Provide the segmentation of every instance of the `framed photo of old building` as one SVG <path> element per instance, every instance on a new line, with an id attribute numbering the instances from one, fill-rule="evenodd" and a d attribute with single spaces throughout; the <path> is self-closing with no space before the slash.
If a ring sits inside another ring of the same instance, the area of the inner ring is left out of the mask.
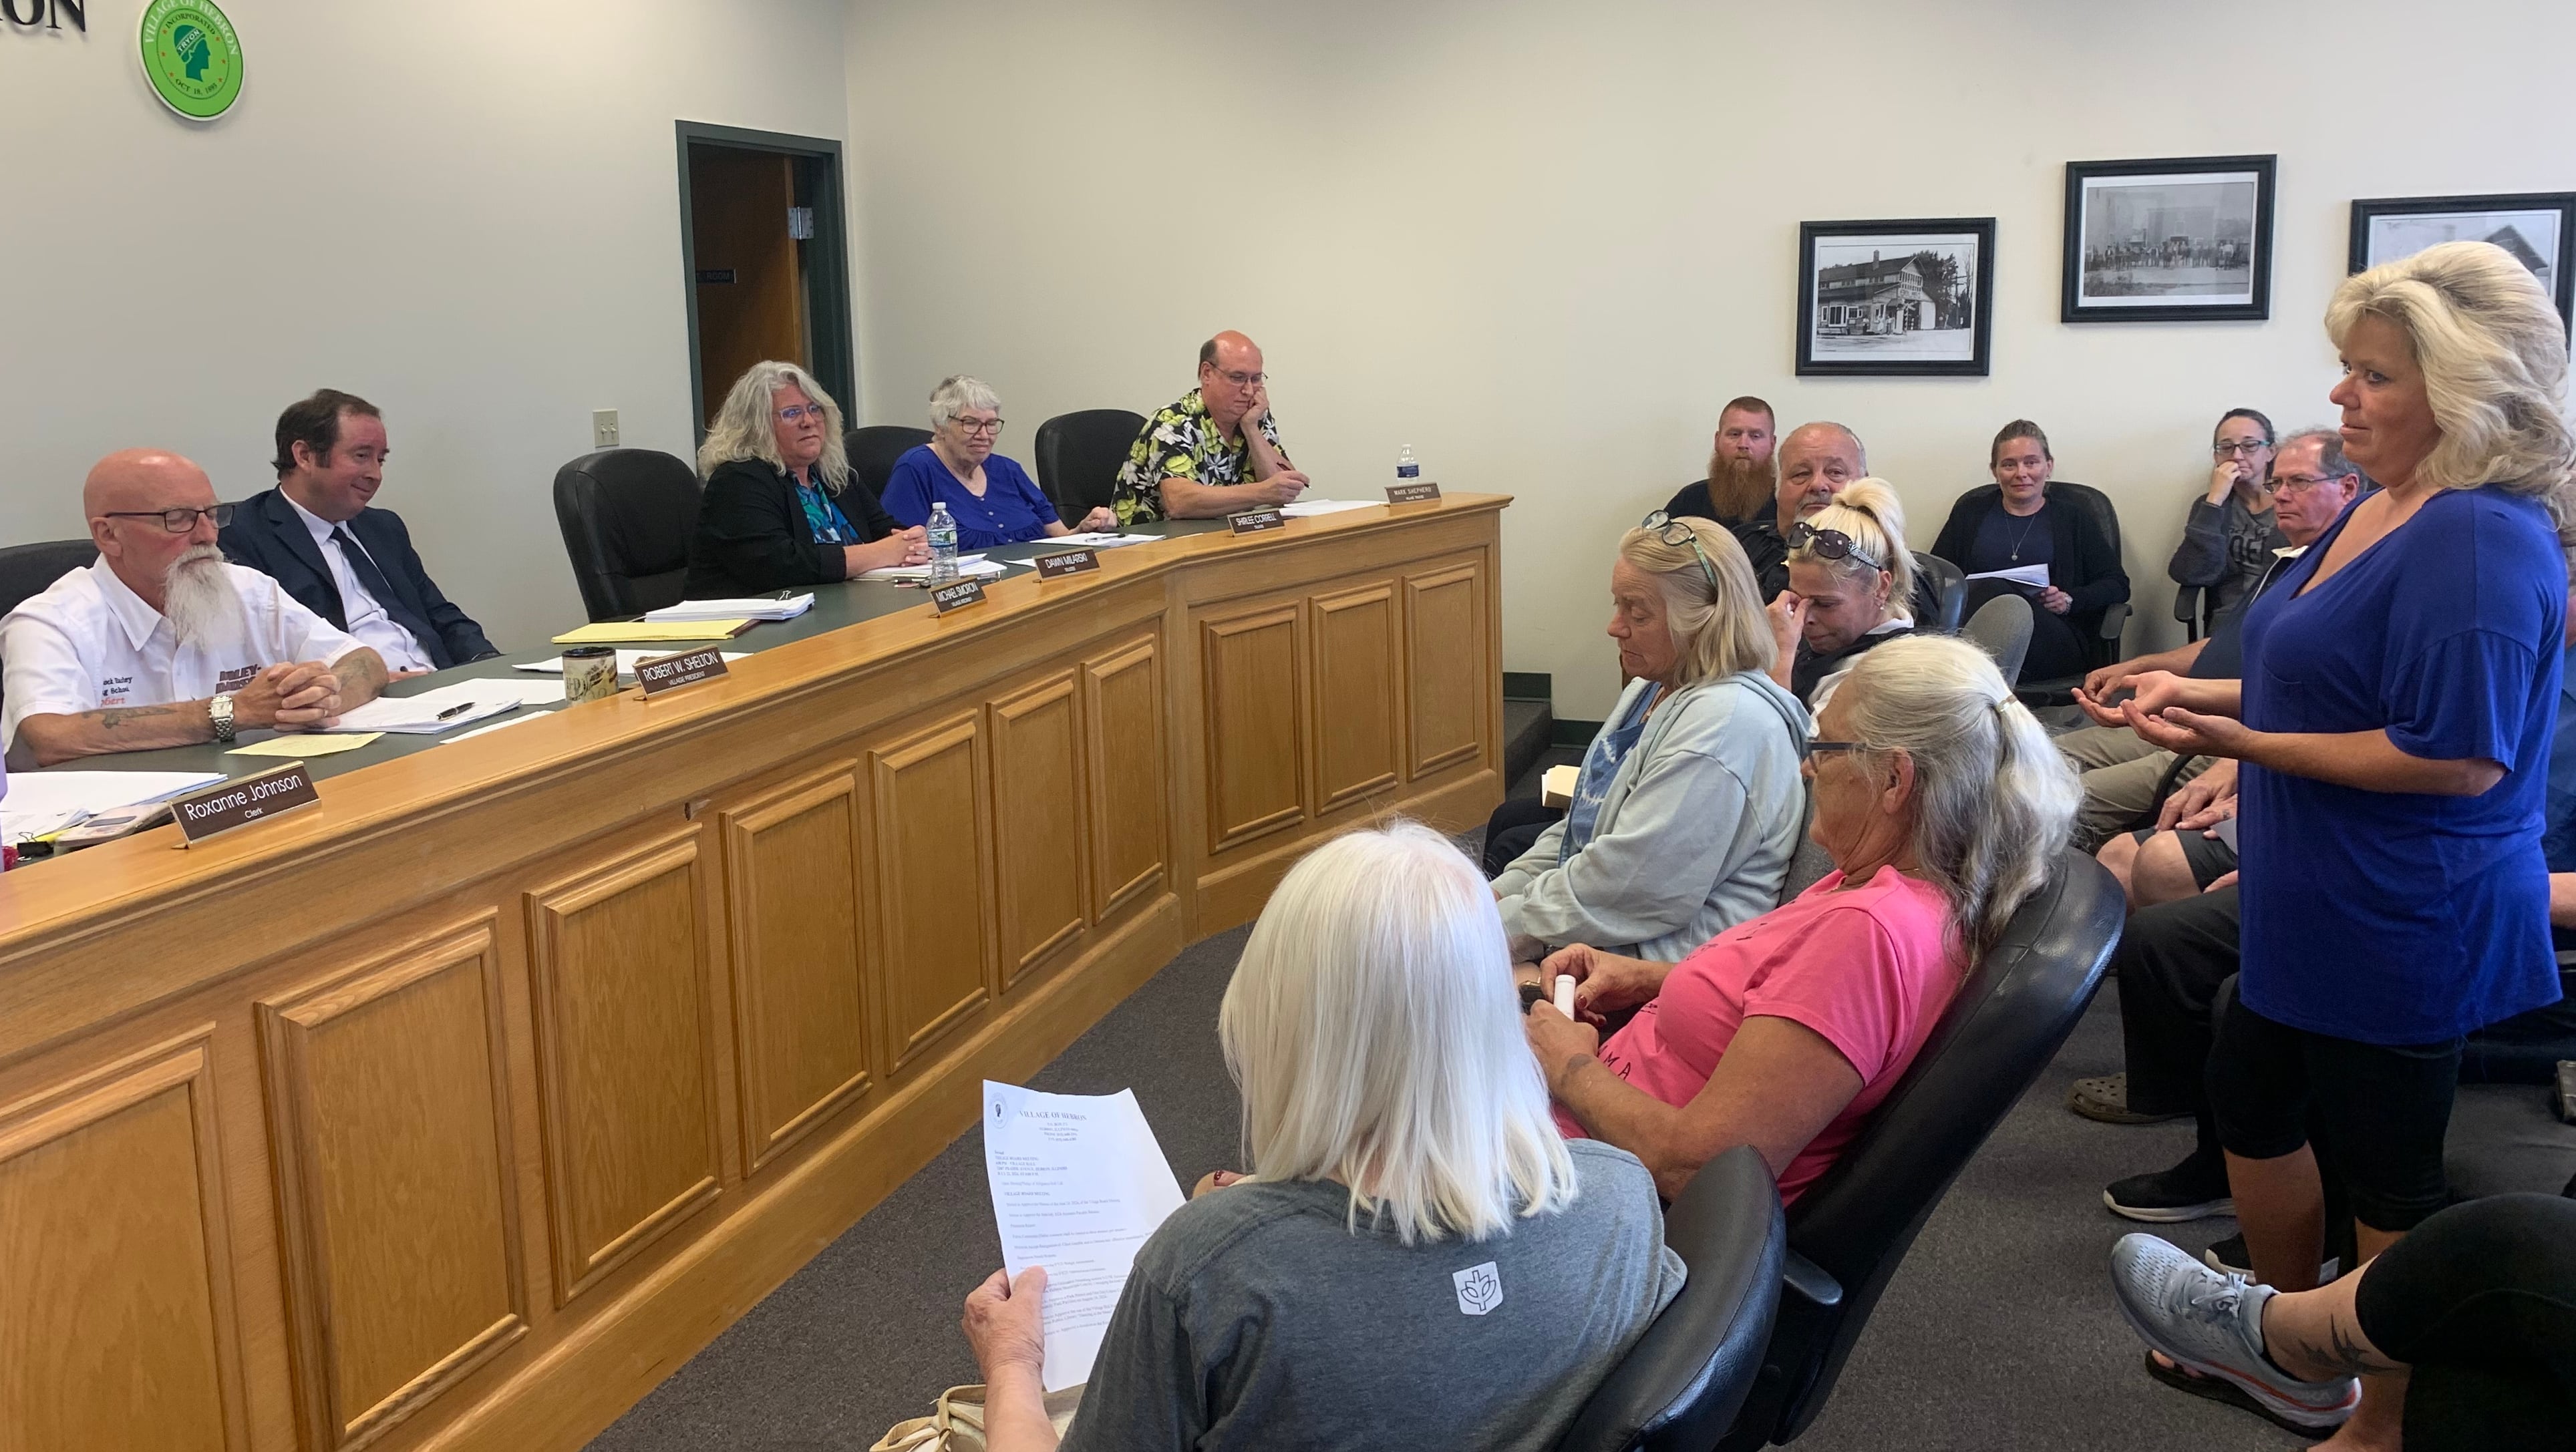
<path id="1" fill-rule="evenodd" d="M 2451 240 L 2490 241 L 2514 256 L 2535 274 L 2565 320 L 2576 327 L 2576 192 L 2356 200 L 2351 205 L 2349 268 L 2356 273 Z"/>
<path id="2" fill-rule="evenodd" d="M 1986 376 L 1990 370 L 1994 217 L 1801 223 L 1797 373 L 1802 376 Z"/>
<path id="3" fill-rule="evenodd" d="M 2068 163 L 2066 174 L 2061 320 L 2067 323 L 2268 319 L 2272 261 L 2275 155 Z"/>

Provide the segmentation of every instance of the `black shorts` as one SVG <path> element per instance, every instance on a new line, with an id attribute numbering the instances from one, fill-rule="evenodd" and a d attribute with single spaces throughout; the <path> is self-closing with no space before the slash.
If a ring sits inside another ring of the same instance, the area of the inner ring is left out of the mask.
<path id="1" fill-rule="evenodd" d="M 2206 892 L 2221 876 L 2238 868 L 2238 854 L 2222 840 L 2196 829 L 2175 833 L 2197 887 Z M 2133 839 L 2142 846 L 2157 832 L 2154 828 L 2132 832 Z"/>
<path id="2" fill-rule="evenodd" d="M 2443 1208 L 2449 1199 L 2442 1152 L 2458 1077 L 2463 1039 L 2404 1046 L 2366 1044 L 2302 1030 L 2267 1019 L 2239 1002 L 2234 981 L 2220 991 L 2205 1081 L 2221 1144 L 2230 1153 L 2246 1159 L 2274 1159 L 2307 1146 L 2313 1126 L 2320 1158 L 2331 1165 L 2347 1188 L 2355 1219 L 2378 1231 L 2405 1232 Z"/>

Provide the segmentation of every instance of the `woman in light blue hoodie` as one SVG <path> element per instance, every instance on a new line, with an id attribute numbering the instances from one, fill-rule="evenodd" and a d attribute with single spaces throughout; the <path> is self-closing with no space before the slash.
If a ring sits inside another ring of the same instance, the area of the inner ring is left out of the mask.
<path id="1" fill-rule="evenodd" d="M 1806 707 L 1768 676 L 1777 648 L 1756 595 L 1752 567 L 1734 537 L 1712 523 L 1656 513 L 1621 539 L 1612 572 L 1613 617 L 1608 627 L 1630 682 L 1587 752 L 1568 813 L 1491 882 L 1517 957 L 1536 957 L 1536 945 L 1625 944 L 1618 952 L 1675 960 L 1725 929 L 1775 907 L 1805 814 L 1800 766 L 1811 723 Z"/>

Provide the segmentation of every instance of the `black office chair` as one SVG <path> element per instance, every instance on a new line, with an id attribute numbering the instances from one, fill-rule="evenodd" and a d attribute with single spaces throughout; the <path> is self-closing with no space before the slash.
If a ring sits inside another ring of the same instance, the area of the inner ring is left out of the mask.
<path id="1" fill-rule="evenodd" d="M 1041 487 L 1069 525 L 1093 509 L 1111 504 L 1116 478 L 1146 423 L 1144 416 L 1126 410 L 1105 408 L 1078 411 L 1049 418 L 1038 427 L 1034 443 L 1035 463 Z"/>
<path id="2" fill-rule="evenodd" d="M 912 448 L 928 444 L 932 438 L 930 430 L 892 425 L 874 425 L 850 429 L 844 435 L 845 451 L 857 481 L 867 490 L 869 499 L 880 502 L 897 458 Z"/>
<path id="3" fill-rule="evenodd" d="M 1918 599 L 1932 602 L 1928 617 L 1917 619 L 1917 628 L 1927 631 L 1953 635 L 1961 629 L 1964 614 L 1965 578 L 1959 566 L 1936 555 L 1916 551 L 1914 555 L 1919 582 L 1917 592 Z"/>
<path id="4" fill-rule="evenodd" d="M 2118 660 L 2125 623 L 2132 609 L 2129 601 L 2112 603 L 2095 622 L 2077 621 L 2085 653 L 2085 666 L 2088 671 Z M 2093 487 L 2066 480 L 2051 480 L 2047 486 L 2049 497 L 2085 508 L 2104 536 L 2115 558 L 2121 554 L 2122 545 L 2118 513 L 2108 496 Z M 2021 683 L 2015 694 L 2032 708 L 2071 705 L 2073 690 L 2083 682 L 2080 675 Z M 1996 485 L 1981 486 L 1987 494 L 2000 494 Z"/>
<path id="5" fill-rule="evenodd" d="M 2097 862 L 2071 850 L 1971 972 L 1914 1062 L 1835 1165 L 1790 1210 L 1786 1287 L 1758 1381 L 1720 1450 L 1738 1452 L 1795 1439 L 1812 1423 L 1904 1254 L 1957 1175 L 2061 1046 L 2096 990 L 2122 926 L 2126 901 L 2117 883 Z"/>
<path id="6" fill-rule="evenodd" d="M 1757 1150 L 1739 1145 L 1704 1165 L 1665 1214 L 1665 1240 L 1689 1269 L 1684 1288 L 1585 1403 L 1556 1452 L 1703 1452 L 1734 1419 L 1759 1370 L 1778 1302 L 1785 1251 L 1785 1227 L 1773 1178 Z"/>
<path id="7" fill-rule="evenodd" d="M 76 540 L 37 542 L 0 548 L 0 616 L 27 600 L 41 593 L 69 571 L 88 567 L 98 559 L 94 541 L 84 538 Z"/>
<path id="8" fill-rule="evenodd" d="M 2186 628 L 2186 641 L 2197 641 L 2206 633 L 2215 616 L 2215 594 L 2199 585 L 2178 585 L 2173 607 L 2173 617 Z"/>
<path id="9" fill-rule="evenodd" d="M 633 617 L 684 599 L 689 542 L 697 524 L 702 485 L 691 466 L 670 454 L 639 448 L 619 448 L 584 455 L 561 467 L 554 480 L 554 502 L 567 553 L 589 618 L 594 621 Z"/>

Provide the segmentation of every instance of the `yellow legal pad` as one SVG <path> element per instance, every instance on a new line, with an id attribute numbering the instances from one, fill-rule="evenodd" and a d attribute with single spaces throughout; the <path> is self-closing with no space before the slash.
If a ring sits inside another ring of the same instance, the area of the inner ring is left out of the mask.
<path id="1" fill-rule="evenodd" d="M 359 749 L 379 739 L 382 733 L 350 733 L 346 734 L 288 734 L 233 748 L 225 754 L 292 759 L 329 755 Z"/>
<path id="2" fill-rule="evenodd" d="M 665 622 L 619 621 L 592 623 L 553 637 L 552 642 L 559 645 L 612 645 L 626 643 L 678 642 L 708 642 L 729 639 L 747 630 L 753 622 L 746 618 Z"/>

